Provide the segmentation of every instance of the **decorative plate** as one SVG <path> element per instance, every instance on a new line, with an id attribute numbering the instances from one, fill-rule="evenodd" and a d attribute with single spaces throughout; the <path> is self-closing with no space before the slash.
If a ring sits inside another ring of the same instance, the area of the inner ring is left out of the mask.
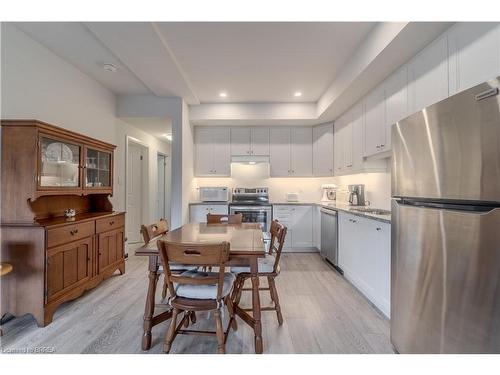
<path id="1" fill-rule="evenodd" d="M 67 145 L 60 142 L 55 142 L 48 145 L 45 152 L 45 155 L 48 161 L 58 162 L 62 161 L 67 162 L 73 162 L 73 154 L 71 150 Z"/>

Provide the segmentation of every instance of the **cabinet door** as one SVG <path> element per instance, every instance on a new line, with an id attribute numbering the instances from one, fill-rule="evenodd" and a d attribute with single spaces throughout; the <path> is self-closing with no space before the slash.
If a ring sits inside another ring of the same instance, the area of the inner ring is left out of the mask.
<path id="1" fill-rule="evenodd" d="M 311 126 L 306 128 L 291 128 L 291 166 L 292 176 L 312 176 L 312 159 L 313 161 L 312 153 L 312 130 Z"/>
<path id="2" fill-rule="evenodd" d="M 391 282 L 391 228 L 389 224 L 382 223 L 373 221 L 371 225 L 371 229 L 374 249 L 376 254 L 376 259 L 375 268 L 377 272 L 375 288 L 376 299 L 375 303 L 380 310 L 387 316 L 390 317 L 390 304 Z"/>
<path id="3" fill-rule="evenodd" d="M 458 23 L 450 30 L 449 37 L 449 65 L 450 79 L 449 83 L 450 95 L 457 93 L 500 75 L 500 24 L 496 22 L 494 23 L 478 22 L 468 22 L 464 23 Z"/>
<path id="4" fill-rule="evenodd" d="M 224 215 L 228 214 L 228 207 L 229 206 L 220 204 L 218 205 L 210 205 L 209 208 L 209 212 L 212 214 Z"/>
<path id="5" fill-rule="evenodd" d="M 332 176 L 334 169 L 334 132 L 333 124 L 327 124 L 319 126 L 313 128 L 313 172 L 314 176 Z"/>
<path id="6" fill-rule="evenodd" d="M 406 66 L 393 74 L 387 79 L 384 85 L 385 87 L 385 95 L 386 99 L 385 104 L 386 109 L 385 130 L 386 134 L 385 139 L 385 143 L 382 147 L 384 151 L 391 149 L 391 128 L 393 124 L 408 116 L 408 94 L 407 89 L 408 79 Z"/>
<path id="7" fill-rule="evenodd" d="M 350 167 L 347 168 L 352 172 L 363 170 L 364 166 L 363 152 L 364 124 L 364 111 L 362 103 L 360 103 L 351 109 L 352 116 L 352 120 L 349 127 L 350 131 L 347 133 L 350 138 L 347 138 L 345 142 L 350 146 Z"/>
<path id="8" fill-rule="evenodd" d="M 238 156 L 245 155 L 249 155 L 251 152 L 251 147 L 250 143 L 251 135 L 251 130 L 248 128 L 233 128 L 230 130 L 231 142 L 231 155 Z"/>
<path id="9" fill-rule="evenodd" d="M 213 143 L 213 158 L 214 162 L 213 167 L 213 174 L 219 176 L 230 176 L 231 153 L 230 148 L 230 128 L 216 128 L 212 129 Z"/>
<path id="10" fill-rule="evenodd" d="M 190 208 L 190 222 L 193 223 L 203 223 L 207 221 L 206 218 L 207 215 L 210 211 L 210 205 L 191 205 Z"/>
<path id="11" fill-rule="evenodd" d="M 39 153 L 38 190 L 73 190 L 81 188 L 80 160 L 82 152 L 82 146 L 67 140 L 49 135 L 41 134 L 39 140 Z"/>
<path id="12" fill-rule="evenodd" d="M 195 174 L 198 176 L 208 176 L 213 174 L 214 167 L 213 169 L 214 162 L 212 132 L 211 128 L 202 127 L 195 129 L 195 147 L 196 151 L 195 164 Z"/>
<path id="13" fill-rule="evenodd" d="M 103 272 L 106 268 L 114 266 L 116 262 L 124 258 L 124 231 L 123 227 L 118 229 L 98 234 L 98 273 Z"/>
<path id="14" fill-rule="evenodd" d="M 344 167 L 345 162 L 344 159 L 344 152 L 345 146 L 343 140 L 343 136 L 345 124 L 345 115 L 337 120 L 334 124 L 334 174 L 337 175 L 342 174 Z"/>
<path id="15" fill-rule="evenodd" d="M 251 154 L 258 156 L 269 156 L 270 148 L 270 137 L 269 128 L 251 128 Z"/>
<path id="16" fill-rule="evenodd" d="M 380 85 L 366 97 L 365 103 L 364 142 L 364 156 L 369 156 L 374 155 L 382 151 L 382 147 L 385 143 L 385 125 L 386 121 L 385 116 L 385 95 L 383 85 Z"/>
<path id="17" fill-rule="evenodd" d="M 84 188 L 90 190 L 101 190 L 111 188 L 112 184 L 112 152 L 85 147 L 84 150 Z"/>
<path id="18" fill-rule="evenodd" d="M 270 131 L 270 173 L 272 177 L 289 176 L 290 174 L 290 128 L 272 128 Z"/>
<path id="19" fill-rule="evenodd" d="M 73 288 L 83 284 L 92 277 L 92 261 L 93 241 L 91 236 L 81 240 L 47 250 L 47 302 L 57 298 Z"/>
<path id="20" fill-rule="evenodd" d="M 410 113 L 414 113 L 428 106 L 448 97 L 448 49 L 447 36 L 444 35 L 428 46 L 415 57 L 410 63 L 408 67 L 409 87 L 409 95 Z"/>
<path id="21" fill-rule="evenodd" d="M 313 210 L 312 206 L 307 206 L 297 205 L 292 208 L 293 221 L 292 228 L 293 235 L 292 236 L 292 248 L 308 248 L 313 246 L 313 230 L 312 226 L 313 218 Z"/>

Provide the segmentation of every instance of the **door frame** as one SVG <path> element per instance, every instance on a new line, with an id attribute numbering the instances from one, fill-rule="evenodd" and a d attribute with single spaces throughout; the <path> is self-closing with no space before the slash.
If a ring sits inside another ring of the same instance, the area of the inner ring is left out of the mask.
<path id="1" fill-rule="evenodd" d="M 149 219 L 148 218 L 149 209 L 148 205 L 149 197 L 149 147 L 145 143 L 134 137 L 127 135 L 126 134 L 125 155 L 125 212 L 128 207 L 128 194 L 129 190 L 128 181 L 129 170 L 130 166 L 128 161 L 129 153 L 129 145 L 133 144 L 142 148 L 143 154 L 142 153 L 143 159 L 142 170 L 143 178 L 141 186 L 142 193 L 141 206 L 141 223 L 147 223 Z M 125 237 L 128 231 L 127 224 L 127 220 L 125 220 Z"/>
<path id="2" fill-rule="evenodd" d="M 171 165 L 170 166 L 168 175 L 167 173 L 167 167 L 166 163 L 171 162 L 170 155 L 160 151 L 157 151 L 156 164 L 158 167 L 158 157 L 161 156 L 165 158 L 164 160 L 165 164 L 164 169 L 164 188 L 165 194 L 163 211 L 164 213 L 163 217 L 170 223 L 170 219 L 171 214 L 170 209 L 170 202 L 171 196 L 168 196 L 168 206 L 167 203 L 167 193 L 171 195 L 171 190 L 169 184 L 171 185 Z M 158 196 L 158 189 L 156 189 L 156 213 L 158 213 L 157 208 L 158 210 L 158 204 L 157 200 Z M 158 169 L 156 175 L 158 179 L 159 173 Z M 168 176 L 170 179 L 167 181 Z M 157 181 L 157 188 L 158 186 L 158 180 Z"/>

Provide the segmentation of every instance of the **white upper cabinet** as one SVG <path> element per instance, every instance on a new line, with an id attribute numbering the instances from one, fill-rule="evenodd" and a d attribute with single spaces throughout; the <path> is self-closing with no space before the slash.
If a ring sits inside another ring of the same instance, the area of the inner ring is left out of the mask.
<path id="1" fill-rule="evenodd" d="M 448 37 L 449 39 L 449 70 L 450 74 L 449 87 L 450 95 L 460 92 L 490 79 L 495 78 L 500 75 L 500 23 L 494 23 L 472 22 L 474 23 L 458 23 L 450 29 Z"/>
<path id="2" fill-rule="evenodd" d="M 290 137 L 291 137 L 289 128 L 270 128 L 270 174 L 277 177 L 290 175 Z"/>
<path id="3" fill-rule="evenodd" d="M 410 114 L 418 111 L 430 105 L 447 98 L 449 93 L 448 88 L 448 40 L 447 35 L 443 35 L 433 42 L 423 50 L 409 63 L 408 68 L 409 102 Z"/>
<path id="4" fill-rule="evenodd" d="M 250 155 L 261 156 L 269 156 L 269 128 L 231 128 L 231 155 L 234 156 Z"/>
<path id="5" fill-rule="evenodd" d="M 312 127 L 305 128 L 272 128 L 270 131 L 270 172 L 272 177 L 295 176 L 299 177 L 312 175 Z"/>
<path id="6" fill-rule="evenodd" d="M 386 124 L 385 101 L 385 96 L 384 85 L 380 85 L 374 90 L 368 94 L 365 100 L 365 117 L 364 156 L 370 156 L 385 150 L 386 138 Z"/>
<path id="7" fill-rule="evenodd" d="M 344 169 L 344 150 L 343 133 L 347 122 L 345 114 L 336 120 L 334 124 L 334 175 L 342 174 Z"/>
<path id="8" fill-rule="evenodd" d="M 408 93 L 407 89 L 408 85 L 408 76 L 407 67 L 405 66 L 392 74 L 384 83 L 385 93 L 385 141 L 383 145 L 383 151 L 391 149 L 391 127 L 398 121 L 408 116 Z"/>
<path id="9" fill-rule="evenodd" d="M 195 176 L 230 176 L 230 128 L 199 127 L 195 129 Z"/>
<path id="10" fill-rule="evenodd" d="M 314 176 L 332 176 L 334 173 L 334 127 L 332 123 L 313 127 L 313 172 Z"/>
<path id="11" fill-rule="evenodd" d="M 364 112 L 362 103 L 359 103 L 350 110 L 351 116 L 351 123 L 347 130 L 347 137 L 345 141 L 347 145 L 345 158 L 348 163 L 345 167 L 354 172 L 360 172 L 364 171 L 367 165 L 364 161 L 363 154 L 363 142 Z"/>
<path id="12" fill-rule="evenodd" d="M 230 130 L 231 150 L 231 155 L 234 156 L 249 155 L 251 152 L 251 129 L 247 128 L 233 128 Z"/>
<path id="13" fill-rule="evenodd" d="M 269 128 L 251 128 L 251 154 L 258 156 L 269 156 L 270 152 L 270 132 Z"/>
<path id="14" fill-rule="evenodd" d="M 291 176 L 312 176 L 313 150 L 312 127 L 307 127 L 305 128 L 291 128 Z"/>

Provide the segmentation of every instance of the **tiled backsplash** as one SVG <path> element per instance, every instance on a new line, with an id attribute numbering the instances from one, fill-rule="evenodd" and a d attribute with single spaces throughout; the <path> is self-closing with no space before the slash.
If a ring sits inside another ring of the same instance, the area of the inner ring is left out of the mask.
<path id="1" fill-rule="evenodd" d="M 285 201 L 285 196 L 287 192 L 299 192 L 299 201 L 306 202 L 319 202 L 322 196 L 321 184 L 336 184 L 339 189 L 339 202 L 347 194 L 342 194 L 342 190 L 346 190 L 348 184 L 365 184 L 366 199 L 371 202 L 371 206 L 384 209 L 390 209 L 390 196 L 391 192 L 390 177 L 390 173 L 366 173 L 335 177 L 287 178 L 273 178 L 269 177 L 269 165 L 264 163 L 252 165 L 232 163 L 232 177 L 226 178 L 195 178 L 195 189 L 201 186 L 228 186 L 229 188 L 240 187 L 269 187 L 270 199 L 273 202 L 281 202 Z M 196 189 L 193 193 L 194 200 L 198 200 L 198 193 Z"/>

